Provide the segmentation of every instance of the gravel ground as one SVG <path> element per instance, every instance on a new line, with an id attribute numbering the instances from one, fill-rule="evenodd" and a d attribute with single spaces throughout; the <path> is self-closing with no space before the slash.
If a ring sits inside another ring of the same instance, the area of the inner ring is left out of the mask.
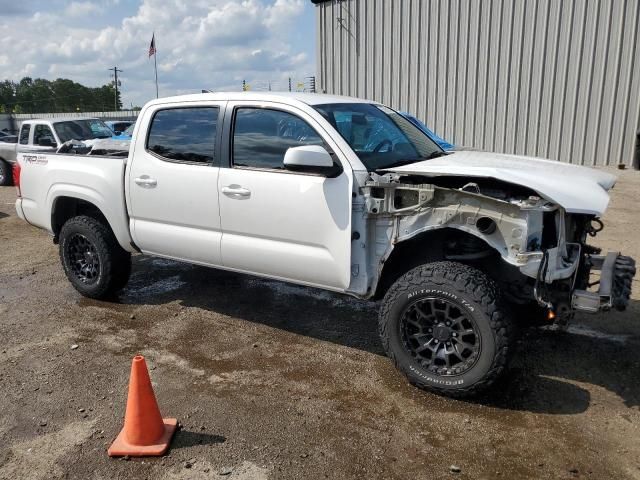
<path id="1" fill-rule="evenodd" d="M 15 189 L 0 186 L 0 478 L 163 479 L 212 478 L 240 479 L 317 478 L 489 479 L 510 478 L 547 478 L 640 479 L 640 323 L 640 285 L 636 282 L 633 302 L 628 312 L 599 316 L 579 315 L 567 335 L 541 330 L 527 333 L 507 378 L 491 396 L 473 402 L 450 400 L 411 388 L 383 354 L 376 334 L 376 305 L 316 290 L 140 256 L 134 257 L 134 275 L 116 304 L 83 299 L 64 278 L 56 248 L 46 233 L 21 222 L 14 213 Z M 145 354 L 163 415 L 179 418 L 182 426 L 165 458 L 125 460 L 108 458 L 105 450 L 122 426 L 131 357 L 137 353 Z M 605 220 L 607 227 L 594 244 L 640 257 L 639 233 L 640 173 L 625 171 L 621 175 Z"/>

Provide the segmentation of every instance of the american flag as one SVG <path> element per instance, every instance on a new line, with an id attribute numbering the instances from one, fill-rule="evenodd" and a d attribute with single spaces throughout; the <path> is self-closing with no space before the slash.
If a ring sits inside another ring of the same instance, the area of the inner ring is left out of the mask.
<path id="1" fill-rule="evenodd" d="M 149 49 L 149 58 L 154 55 L 156 54 L 155 38 L 155 34 L 153 34 Z"/>

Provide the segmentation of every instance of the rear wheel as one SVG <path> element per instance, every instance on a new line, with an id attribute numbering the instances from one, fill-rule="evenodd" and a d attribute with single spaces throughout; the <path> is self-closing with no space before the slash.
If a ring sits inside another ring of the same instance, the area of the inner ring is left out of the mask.
<path id="1" fill-rule="evenodd" d="M 478 270 L 465 265 L 452 262 L 437 262 L 415 268 L 396 281 L 384 298 L 379 320 L 379 330 L 384 348 L 396 365 L 408 378 L 411 383 L 421 388 L 450 396 L 460 397 L 474 395 L 492 385 L 505 370 L 512 339 L 510 321 L 503 306 L 496 286 L 492 280 Z"/>
<path id="2" fill-rule="evenodd" d="M 12 185 L 12 168 L 10 164 L 5 161 L 0 159 L 0 186 L 8 186 Z"/>
<path id="3" fill-rule="evenodd" d="M 80 216 L 69 219 L 63 226 L 60 233 L 59 253 L 66 276 L 75 288 L 84 296 L 99 299 L 108 298 L 125 286 L 129 278 L 131 267 L 131 255 L 120 247 L 114 235 L 108 226 L 94 218 L 86 216 Z"/>

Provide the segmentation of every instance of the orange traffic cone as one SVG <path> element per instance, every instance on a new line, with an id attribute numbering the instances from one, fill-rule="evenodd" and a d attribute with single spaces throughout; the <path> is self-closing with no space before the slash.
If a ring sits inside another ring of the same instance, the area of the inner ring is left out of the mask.
<path id="1" fill-rule="evenodd" d="M 177 427 L 177 420 L 172 418 L 166 419 L 162 418 L 156 401 L 145 360 L 143 356 L 138 355 L 133 358 L 126 410 L 124 426 L 108 450 L 108 456 L 159 456 L 164 454 L 167 450 L 171 439 Z"/>

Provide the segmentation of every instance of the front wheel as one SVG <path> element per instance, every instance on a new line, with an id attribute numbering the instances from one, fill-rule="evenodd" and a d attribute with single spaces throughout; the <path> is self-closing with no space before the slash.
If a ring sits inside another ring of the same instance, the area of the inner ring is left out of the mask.
<path id="1" fill-rule="evenodd" d="M 398 279 L 385 295 L 379 317 L 379 330 L 384 348 L 397 367 L 406 375 L 411 383 L 423 389 L 450 396 L 459 397 L 475 395 L 492 385 L 505 369 L 511 341 L 511 331 L 510 320 L 504 309 L 495 283 L 479 270 L 455 262 L 437 262 L 417 267 Z"/>
<path id="2" fill-rule="evenodd" d="M 59 251 L 61 260 L 66 276 L 75 288 L 84 296 L 97 299 L 108 298 L 125 286 L 129 278 L 131 267 L 131 255 L 120 246 L 109 226 L 92 217 L 84 216 L 80 216 L 69 219 L 63 226 L 60 233 Z"/>

